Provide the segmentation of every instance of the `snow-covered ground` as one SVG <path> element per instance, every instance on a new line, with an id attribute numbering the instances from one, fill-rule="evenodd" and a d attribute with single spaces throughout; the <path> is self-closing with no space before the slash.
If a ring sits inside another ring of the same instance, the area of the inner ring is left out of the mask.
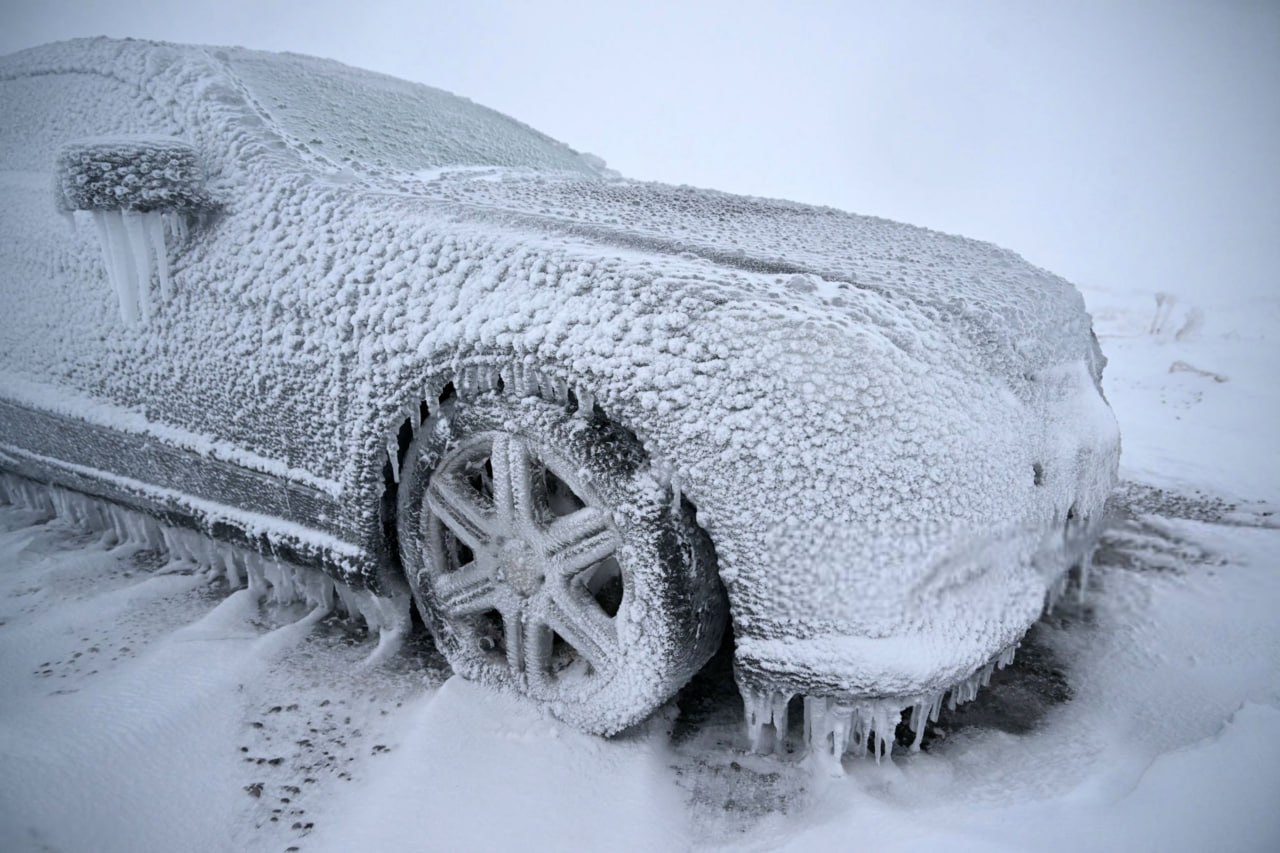
<path id="1" fill-rule="evenodd" d="M 651 722 L 610 741 L 584 736 L 509 701 L 452 678 L 427 642 L 411 644 L 388 664 L 365 665 L 374 644 L 351 625 L 297 608 L 266 608 L 187 563 L 167 563 L 133 547 L 105 550 L 94 535 L 50 523 L 28 510 L 0 509 L 0 850 L 680 849 L 694 847 L 923 850 L 1280 850 L 1280 516 L 1280 454 L 1273 443 L 1280 418 L 1280 301 L 1224 304 L 1140 293 L 1086 292 L 1109 364 L 1105 385 L 1124 432 L 1123 488 L 1084 601 L 1071 594 L 1027 636 L 1017 658 L 976 701 L 944 716 L 918 754 L 900 748 L 886 761 L 847 757 L 840 777 L 792 758 L 748 755 L 739 704 L 724 655 Z"/>

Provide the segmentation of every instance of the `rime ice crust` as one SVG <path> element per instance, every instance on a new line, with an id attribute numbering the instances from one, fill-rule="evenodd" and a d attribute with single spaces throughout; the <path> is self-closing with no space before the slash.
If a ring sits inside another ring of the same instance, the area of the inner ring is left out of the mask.
<path id="1" fill-rule="evenodd" d="M 419 402 L 467 367 L 484 372 L 526 370 L 552 388 L 578 388 L 643 439 L 663 488 L 678 488 L 697 504 L 699 522 L 712 536 L 731 601 L 743 685 L 829 698 L 930 696 L 979 669 L 1022 635 L 1062 572 L 1086 552 L 1115 476 L 1119 435 L 1098 389 L 1102 364 L 1080 296 L 1070 284 L 988 244 L 829 209 L 607 178 L 598 163 L 492 111 L 438 91 L 306 57 L 126 41 L 94 40 L 52 45 L 0 59 L 0 98 L 11 119 L 0 130 L 0 364 L 5 374 L 138 410 L 150 421 L 240 447 L 246 467 L 267 466 L 337 483 L 348 514 L 328 526 L 369 551 L 358 572 L 377 575 L 377 512 L 388 439 Z M 48 175 L 59 147 L 71 138 L 122 134 L 163 135 L 185 140 L 203 157 L 210 192 L 226 205 L 220 219 L 172 257 L 173 293 L 144 326 L 117 321 L 97 238 L 88 228 L 69 236 L 54 207 Z M 419 135 L 388 133 L 409 115 Z"/>
<path id="2" fill-rule="evenodd" d="M 181 141 L 162 137 L 109 137 L 70 142 L 58 153 L 57 168 L 59 199 L 63 210 L 129 210 L 144 213 L 154 211 L 198 211 L 213 208 L 213 201 L 204 190 L 202 170 L 195 152 Z"/>

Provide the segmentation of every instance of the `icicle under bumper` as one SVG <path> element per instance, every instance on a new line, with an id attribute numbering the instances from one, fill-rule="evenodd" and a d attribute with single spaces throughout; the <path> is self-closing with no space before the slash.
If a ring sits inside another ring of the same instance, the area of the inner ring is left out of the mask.
<path id="1" fill-rule="evenodd" d="M 1014 643 L 1003 650 L 980 669 L 957 683 L 934 693 L 917 697 L 856 700 L 817 696 L 803 696 L 803 733 L 801 745 L 789 743 L 790 707 L 794 695 L 777 691 L 757 691 L 741 686 L 748 740 L 753 753 L 782 755 L 795 746 L 802 746 L 809 761 L 819 768 L 837 775 L 843 772 L 841 762 L 846 753 L 860 754 L 870 750 L 877 762 L 892 754 L 898 725 L 904 721 L 915 735 L 910 751 L 919 751 L 927 723 L 937 721 L 944 705 L 950 709 L 973 700 L 981 688 L 988 685 L 995 671 L 1012 664 L 1018 643 Z"/>

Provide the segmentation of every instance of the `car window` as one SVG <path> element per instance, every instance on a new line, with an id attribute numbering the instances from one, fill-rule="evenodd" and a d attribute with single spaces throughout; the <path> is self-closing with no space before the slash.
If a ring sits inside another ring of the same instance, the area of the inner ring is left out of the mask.
<path id="1" fill-rule="evenodd" d="M 315 58 L 230 49 L 219 54 L 246 85 L 272 122 L 307 148 L 339 163 L 358 163 L 370 168 L 413 172 L 450 167 L 506 167 L 537 170 L 566 170 L 597 174 L 591 160 L 560 143 L 507 116 L 441 90 Z"/>

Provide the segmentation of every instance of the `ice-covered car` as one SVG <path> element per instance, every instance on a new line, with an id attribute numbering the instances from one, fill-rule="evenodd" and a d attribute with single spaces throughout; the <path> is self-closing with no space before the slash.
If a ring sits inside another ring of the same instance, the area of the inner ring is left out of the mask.
<path id="1" fill-rule="evenodd" d="M 601 163 L 500 114 L 438 90 L 304 56 L 102 39 L 53 44 L 0 59 L 0 461 L 10 499 L 29 497 L 37 480 L 67 514 L 176 549 L 197 548 L 184 528 L 234 543 L 216 554 L 231 581 L 326 603 L 336 594 L 385 633 L 404 631 L 412 601 L 456 672 L 520 693 L 584 730 L 611 734 L 647 716 L 709 659 L 731 621 L 737 678 L 756 745 L 784 733 L 788 701 L 803 695 L 812 747 L 836 755 L 876 734 L 883 743 L 908 707 L 917 733 L 946 695 L 961 700 L 1014 648 L 1073 566 L 1086 565 L 1118 463 L 1118 432 L 1099 385 L 1103 362 L 1079 293 L 1067 282 L 989 244 L 826 208 L 620 179 Z"/>

